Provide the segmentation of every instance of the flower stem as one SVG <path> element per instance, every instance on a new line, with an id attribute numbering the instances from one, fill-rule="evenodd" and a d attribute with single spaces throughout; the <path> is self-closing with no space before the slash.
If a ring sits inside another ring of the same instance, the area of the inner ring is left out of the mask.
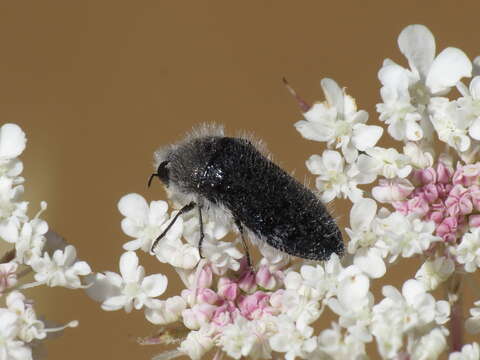
<path id="1" fill-rule="evenodd" d="M 448 294 L 451 304 L 451 316 L 449 325 L 450 337 L 450 344 L 452 352 L 461 351 L 463 344 L 463 318 L 462 295 L 460 290 L 461 284 L 461 274 L 455 273 L 450 279 L 448 286 Z"/>

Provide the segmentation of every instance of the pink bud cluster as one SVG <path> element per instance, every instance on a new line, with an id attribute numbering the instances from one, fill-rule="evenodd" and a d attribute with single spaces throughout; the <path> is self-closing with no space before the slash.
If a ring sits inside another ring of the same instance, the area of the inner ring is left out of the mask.
<path id="1" fill-rule="evenodd" d="M 219 328 L 234 322 L 239 315 L 249 320 L 259 319 L 265 314 L 273 314 L 278 311 L 271 306 L 270 299 L 274 290 L 278 285 L 283 277 L 283 273 L 279 271 L 272 273 L 267 266 L 263 265 L 255 272 L 243 261 L 238 278 L 219 277 L 216 286 L 216 290 L 211 289 L 214 282 L 212 270 L 208 265 L 202 269 L 197 283 L 196 296 L 194 297 L 194 290 L 187 289 L 182 292 L 182 297 L 193 306 L 185 310 L 182 314 L 185 325 L 191 329 L 199 329 L 203 324 L 210 323 L 215 325 Z"/>
<path id="2" fill-rule="evenodd" d="M 462 165 L 458 163 L 455 171 L 440 161 L 434 169 L 432 167 L 414 171 L 410 177 L 414 186 L 404 200 L 391 202 L 396 210 L 404 214 L 416 213 L 423 219 L 434 221 L 436 225 L 436 235 L 442 237 L 444 241 L 455 243 L 469 227 L 476 227 L 480 225 L 480 163 L 469 165 Z"/>

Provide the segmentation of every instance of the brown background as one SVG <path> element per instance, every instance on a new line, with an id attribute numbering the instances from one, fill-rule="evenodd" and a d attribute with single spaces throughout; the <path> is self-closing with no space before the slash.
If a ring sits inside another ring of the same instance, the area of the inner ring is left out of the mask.
<path id="1" fill-rule="evenodd" d="M 27 196 L 35 213 L 41 199 L 50 205 L 45 215 L 51 227 L 68 238 L 95 270 L 118 270 L 118 259 L 127 238 L 120 230 L 121 217 L 116 208 L 119 197 L 130 192 L 138 192 L 151 200 L 165 197 L 158 183 L 147 192 L 146 179 L 151 171 L 151 154 L 157 146 L 174 141 L 194 124 L 213 121 L 225 124 L 232 132 L 241 129 L 252 131 L 265 140 L 279 163 L 302 180 L 306 175 L 304 161 L 310 154 L 322 152 L 320 144 L 303 140 L 292 125 L 301 118 L 294 102 L 282 85 L 281 78 L 285 75 L 307 100 L 323 100 L 318 80 L 326 76 L 334 78 L 356 98 L 360 108 L 368 110 L 376 120 L 375 105 L 379 101 L 377 72 L 385 56 L 404 63 L 395 42 L 402 27 L 412 23 L 424 23 L 436 34 L 438 50 L 451 45 L 460 47 L 472 58 L 480 53 L 478 22 L 479 7 L 475 1 L 337 1 L 72 1 L 1 1 L 0 7 L 0 122 L 17 122 L 26 131 L 29 141 L 24 155 Z M 153 327 L 144 320 L 143 313 L 105 312 L 82 292 L 62 289 L 34 290 L 29 294 L 37 300 L 36 309 L 49 319 L 60 323 L 78 318 L 81 327 L 66 331 L 62 337 L 48 342 L 48 359 L 147 359 L 162 349 L 137 346 L 133 338 L 151 333 Z M 157 263 L 145 258 L 148 272 L 169 272 Z M 399 275 L 396 284 L 413 272 L 397 266 L 392 273 Z M 349 208 L 337 202 L 337 214 L 347 216 Z M 177 292 L 177 284 L 172 280 L 170 295 Z"/>

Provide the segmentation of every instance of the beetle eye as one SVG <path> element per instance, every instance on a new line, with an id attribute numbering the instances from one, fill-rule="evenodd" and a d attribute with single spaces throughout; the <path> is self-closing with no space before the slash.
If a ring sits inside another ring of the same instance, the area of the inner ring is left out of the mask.
<path id="1" fill-rule="evenodd" d="M 163 161 L 159 166 L 157 171 L 157 175 L 164 184 L 168 186 L 169 182 L 169 170 L 167 167 L 167 166 L 169 163 L 169 161 Z"/>

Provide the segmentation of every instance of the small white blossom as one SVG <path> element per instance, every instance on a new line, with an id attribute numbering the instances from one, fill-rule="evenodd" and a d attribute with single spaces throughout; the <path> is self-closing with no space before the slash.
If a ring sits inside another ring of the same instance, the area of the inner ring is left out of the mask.
<path id="1" fill-rule="evenodd" d="M 470 313 L 471 317 L 467 319 L 465 325 L 468 332 L 474 334 L 480 333 L 480 300 L 474 303 L 474 307 L 470 309 Z"/>
<path id="2" fill-rule="evenodd" d="M 386 149 L 379 147 L 375 147 L 370 149 L 366 150 L 366 154 L 360 154 L 358 161 L 358 167 L 361 172 L 367 174 L 369 173 L 375 176 L 380 175 L 388 179 L 391 179 L 395 177 L 404 178 L 410 174 L 412 167 L 410 164 L 410 159 L 408 156 L 398 153 L 397 149 L 391 148 Z"/>
<path id="3" fill-rule="evenodd" d="M 31 348 L 17 338 L 19 329 L 18 326 L 18 317 L 14 312 L 4 308 L 0 308 L 0 359 L 5 360 L 32 360 L 32 352 Z"/>
<path id="4" fill-rule="evenodd" d="M 238 316 L 234 323 L 228 325 L 223 328 L 222 333 L 219 339 L 219 343 L 224 351 L 231 357 L 235 359 L 239 359 L 243 357 L 254 358 L 256 357 L 250 355 L 254 346 L 257 341 L 257 337 L 253 328 L 249 326 L 249 322 L 243 316 Z"/>
<path id="5" fill-rule="evenodd" d="M 306 120 L 298 121 L 295 126 L 302 136 L 308 139 L 318 141 L 325 141 L 330 149 L 334 146 L 341 149 L 347 163 L 351 163 L 355 161 L 358 155 L 358 151 L 364 151 L 368 148 L 375 146 L 383 133 L 383 129 L 379 126 L 365 125 L 368 119 L 368 113 L 362 110 L 358 111 L 354 100 L 342 90 L 334 80 L 325 78 L 320 82 L 326 98 L 324 103 L 315 103 L 304 115 Z"/>
<path id="6" fill-rule="evenodd" d="M 32 305 L 27 303 L 24 295 L 17 291 L 14 291 L 8 295 L 6 299 L 6 304 L 9 310 L 17 314 L 18 336 L 21 340 L 28 343 L 35 339 L 44 339 L 47 335 L 43 321 L 38 320 Z"/>
<path id="7" fill-rule="evenodd" d="M 438 359 L 442 352 L 446 349 L 447 345 L 447 340 L 445 336 L 445 331 L 439 328 L 434 328 L 429 332 L 425 335 L 421 336 L 415 343 L 412 347 L 409 352 L 412 360 L 434 360 Z"/>
<path id="8" fill-rule="evenodd" d="M 4 263 L 0 264 L 0 297 L 4 291 L 9 288 L 13 286 L 17 283 L 17 277 L 16 272 L 18 267 L 18 263 L 11 261 L 13 262 Z"/>
<path id="9" fill-rule="evenodd" d="M 468 128 L 472 120 L 468 118 L 465 113 L 458 108 L 456 103 L 444 97 L 439 97 L 431 100 L 430 109 L 432 115 L 431 120 L 440 140 L 445 142 L 459 152 L 465 152 L 470 148 L 471 140 L 468 134 Z"/>
<path id="10" fill-rule="evenodd" d="M 145 310 L 145 316 L 147 320 L 154 324 L 158 325 L 162 325 L 172 323 L 179 320 L 182 314 L 182 311 L 186 309 L 186 302 L 182 297 L 178 296 L 174 296 L 164 301 L 156 299 L 152 299 L 150 304 Z"/>
<path id="11" fill-rule="evenodd" d="M 464 264 L 466 272 L 474 272 L 480 265 L 480 228 L 476 227 L 471 230 L 463 235 L 462 240 L 459 245 L 455 248 L 451 248 L 451 252 L 455 255 L 459 264 Z"/>
<path id="12" fill-rule="evenodd" d="M 61 286 L 73 289 L 82 287 L 80 276 L 85 276 L 91 273 L 90 266 L 84 261 L 78 261 L 75 246 L 69 245 L 63 250 L 56 250 L 51 258 L 48 253 L 44 253 L 42 257 L 36 257 L 31 260 L 31 264 L 32 268 L 35 272 L 35 280 L 40 283 L 44 283 L 50 286 Z"/>
<path id="13" fill-rule="evenodd" d="M 211 330 L 206 328 L 203 328 L 197 331 L 190 331 L 185 340 L 181 344 L 179 348 L 180 351 L 188 356 L 193 360 L 198 360 L 202 359 L 203 355 L 209 351 L 214 345 L 214 342 L 210 334 Z"/>
<path id="14" fill-rule="evenodd" d="M 353 203 L 362 198 L 362 190 L 358 189 L 357 185 L 369 183 L 374 180 L 374 176 L 366 176 L 359 171 L 355 164 L 345 164 L 343 157 L 337 151 L 327 150 L 321 156 L 317 155 L 313 155 L 307 160 L 306 165 L 310 172 L 318 176 L 316 179 L 316 187 L 321 192 L 322 200 L 327 203 L 337 197 L 349 198 Z"/>
<path id="15" fill-rule="evenodd" d="M 352 360 L 359 360 L 366 359 L 366 351 L 364 342 L 360 341 L 354 336 L 351 334 L 342 334 L 342 329 L 336 322 L 332 323 L 332 328 L 324 330 L 321 333 L 318 337 L 318 347 L 319 353 L 317 357 L 312 357 L 312 359 L 319 359 Z"/>
<path id="16" fill-rule="evenodd" d="M 429 29 L 422 25 L 409 25 L 399 34 L 398 43 L 400 50 L 407 59 L 410 67 L 410 71 L 387 59 L 378 74 L 383 86 L 381 92 L 384 103 L 377 105 L 377 109 L 381 114 L 380 118 L 389 125 L 388 130 L 391 136 L 397 140 L 403 140 L 418 141 L 426 135 L 430 137 L 426 109 L 432 97 L 444 95 L 463 77 L 471 76 L 472 64 L 466 55 L 460 49 L 448 47 L 435 57 L 435 39 Z"/>
<path id="17" fill-rule="evenodd" d="M 23 165 L 20 160 L 16 159 L 24 150 L 26 146 L 26 136 L 22 129 L 17 124 L 4 124 L 0 129 L 0 176 L 5 175 L 12 178 L 19 176 L 23 169 Z"/>
<path id="18" fill-rule="evenodd" d="M 315 350 L 317 346 L 317 342 L 315 337 L 312 337 L 313 329 L 310 327 L 306 327 L 301 330 L 297 328 L 291 318 L 285 315 L 280 315 L 274 319 L 278 330 L 276 333 L 269 338 L 269 342 L 272 349 L 277 352 L 285 353 L 285 360 L 292 360 L 296 357 L 304 358 Z"/>
<path id="19" fill-rule="evenodd" d="M 382 250 L 386 250 L 390 255 L 390 262 L 395 261 L 398 256 L 406 257 L 410 257 L 416 254 L 420 254 L 427 250 L 433 242 L 441 241 L 440 237 L 433 235 L 435 229 L 435 225 L 432 221 L 426 222 L 412 216 L 413 215 L 406 216 L 398 212 L 394 212 L 383 219 L 378 219 L 377 224 L 377 230 L 381 236 L 381 240 L 377 243 L 377 247 Z"/>
<path id="20" fill-rule="evenodd" d="M 451 259 L 444 257 L 439 257 L 432 260 L 427 260 L 416 273 L 415 278 L 423 283 L 423 284 L 428 291 L 435 290 L 439 284 L 447 280 L 455 269 L 455 264 Z"/>
<path id="21" fill-rule="evenodd" d="M 480 347 L 478 343 L 475 342 L 471 344 L 467 344 L 463 346 L 461 352 L 455 352 L 451 353 L 448 359 L 449 360 L 476 360 L 480 359 Z"/>
<path id="22" fill-rule="evenodd" d="M 149 307 L 152 302 L 152 299 L 163 294 L 166 289 L 168 281 L 165 275 L 157 274 L 145 277 L 145 272 L 143 267 L 138 264 L 138 256 L 133 252 L 125 252 L 120 258 L 120 271 L 121 275 L 111 272 L 105 272 L 105 274 L 97 274 L 92 286 L 86 292 L 93 298 L 102 301 L 102 309 L 109 311 L 118 310 L 122 308 L 127 312 L 131 312 L 133 307 L 138 310 L 145 306 Z"/>
<path id="23" fill-rule="evenodd" d="M 144 252 L 149 252 L 153 242 L 163 230 L 161 226 L 165 224 L 169 217 L 167 212 L 168 206 L 165 201 L 151 201 L 150 206 L 140 194 L 131 193 L 126 195 L 121 198 L 118 204 L 118 208 L 121 214 L 125 216 L 121 223 L 122 229 L 125 234 L 136 239 L 128 242 L 123 246 L 125 250 L 133 251 L 141 248 Z"/>
<path id="24" fill-rule="evenodd" d="M 456 103 L 457 103 L 460 110 L 464 113 L 468 120 L 467 120 L 470 125 L 468 132 L 471 137 L 476 140 L 480 140 L 480 76 L 475 76 L 470 83 L 469 88 L 467 88 L 462 83 L 458 83 L 457 87 L 463 96 L 457 99 Z"/>

